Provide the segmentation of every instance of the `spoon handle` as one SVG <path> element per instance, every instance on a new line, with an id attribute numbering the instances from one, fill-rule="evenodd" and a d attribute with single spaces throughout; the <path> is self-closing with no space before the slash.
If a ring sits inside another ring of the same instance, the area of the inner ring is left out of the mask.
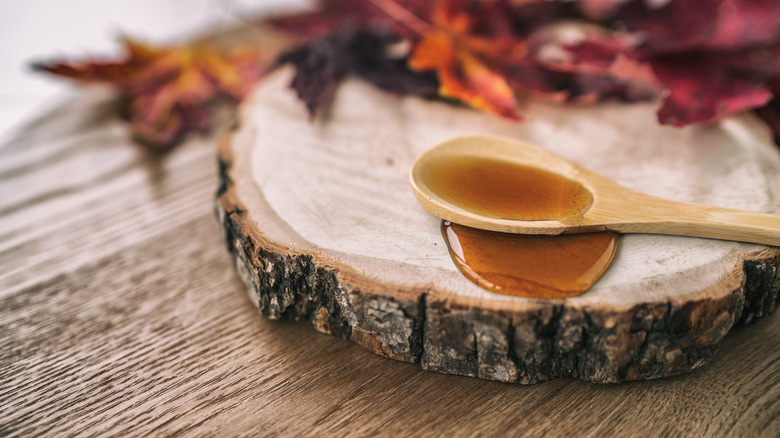
<path id="1" fill-rule="evenodd" d="M 666 234 L 708 238 L 780 246 L 780 215 L 761 213 L 703 205 L 663 201 L 662 205 L 648 205 L 646 221 L 640 220 L 623 224 L 617 224 L 613 229 L 624 232 Z"/>

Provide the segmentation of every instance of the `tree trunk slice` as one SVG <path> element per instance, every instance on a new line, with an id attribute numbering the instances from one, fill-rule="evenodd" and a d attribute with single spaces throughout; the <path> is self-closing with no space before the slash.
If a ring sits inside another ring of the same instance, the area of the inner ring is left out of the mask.
<path id="1" fill-rule="evenodd" d="M 221 182 L 215 208 L 237 271 L 262 314 L 272 318 L 309 319 L 317 331 L 344 337 L 373 352 L 394 359 L 420 363 L 423 369 L 528 384 L 564 375 L 596 382 L 617 382 L 677 375 L 704 365 L 714 354 L 719 342 L 732 327 L 772 312 L 778 303 L 780 248 L 704 239 L 651 235 L 623 235 L 613 264 L 591 290 L 580 297 L 560 300 L 539 300 L 491 294 L 470 282 L 453 265 L 439 231 L 439 220 L 427 214 L 415 200 L 407 181 L 411 162 L 426 149 L 454 136 L 472 134 L 504 135 L 536 143 L 634 189 L 675 200 L 778 214 L 777 194 L 780 189 L 780 157 L 765 126 L 750 116 L 733 117 L 718 124 L 680 129 L 656 125 L 653 104 L 607 104 L 583 109 L 528 103 L 520 111 L 529 119 L 518 124 L 441 102 L 389 95 L 357 80 L 343 83 L 327 113 L 311 122 L 289 86 L 291 71 L 283 70 L 267 78 L 244 105 L 236 127 L 222 142 L 219 152 Z"/>

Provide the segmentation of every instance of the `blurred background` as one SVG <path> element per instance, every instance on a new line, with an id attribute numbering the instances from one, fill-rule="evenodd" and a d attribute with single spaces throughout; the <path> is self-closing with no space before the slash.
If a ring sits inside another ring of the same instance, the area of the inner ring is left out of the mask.
<path id="1" fill-rule="evenodd" d="M 82 59 L 86 56 L 109 57 L 119 52 L 118 35 L 125 34 L 145 42 L 160 44 L 177 41 L 211 30 L 239 25 L 244 20 L 260 13 L 304 7 L 312 2 L 304 0 L 50 0 L 35 0 L 13 1 L 0 1 L 0 83 L 0 144 L 4 143 L 7 138 L 27 120 L 63 100 L 74 91 L 74 86 L 65 81 L 30 72 L 29 62 L 59 58 Z"/>

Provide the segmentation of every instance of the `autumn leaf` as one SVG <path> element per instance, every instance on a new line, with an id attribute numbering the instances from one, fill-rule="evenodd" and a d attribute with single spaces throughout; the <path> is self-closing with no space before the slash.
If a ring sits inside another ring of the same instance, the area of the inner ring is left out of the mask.
<path id="1" fill-rule="evenodd" d="M 636 50 L 637 56 L 644 58 L 653 70 L 666 95 L 657 116 L 660 123 L 683 126 L 693 123 L 707 123 L 716 121 L 726 116 L 765 105 L 773 95 L 767 83 L 780 78 L 780 2 L 773 0 L 674 0 L 660 7 L 651 8 L 646 4 L 632 0 L 619 7 L 618 14 L 626 30 L 640 37 Z"/>
<path id="2" fill-rule="evenodd" d="M 244 97 L 254 82 L 260 78 L 264 70 L 264 56 L 257 49 L 236 47 L 230 50 L 221 50 L 203 43 L 195 43 L 163 48 L 150 47 L 128 38 L 123 38 L 124 54 L 122 59 L 116 61 L 46 62 L 32 64 L 35 70 L 49 73 L 84 83 L 103 83 L 114 87 L 118 90 L 122 104 L 121 115 L 128 123 L 131 131 L 136 138 L 145 143 L 162 148 L 170 147 L 182 139 L 190 132 L 205 132 L 211 127 L 213 116 L 213 104 L 221 100 L 237 102 Z"/>
<path id="3" fill-rule="evenodd" d="M 297 69 L 291 85 L 301 100 L 305 103 L 311 118 L 330 101 L 340 80 L 347 76 L 359 77 L 385 90 L 400 94 L 413 94 L 428 97 L 436 96 L 438 84 L 434 75 L 410 71 L 405 57 L 395 57 L 391 55 L 389 49 L 391 45 L 397 42 L 398 38 L 384 30 L 362 31 L 345 29 L 286 52 L 279 57 L 278 64 L 290 63 Z"/>
<path id="4" fill-rule="evenodd" d="M 527 97 L 561 103 L 567 102 L 590 103 L 612 98 L 634 101 L 652 98 L 658 92 L 649 66 L 631 56 L 633 48 L 622 44 L 615 38 L 589 39 L 576 47 L 571 47 L 562 39 L 558 42 L 555 29 L 561 20 L 581 17 L 581 12 L 569 3 L 526 0 L 513 2 L 499 0 L 487 1 L 476 4 L 457 0 L 447 0 L 438 4 L 432 13 L 433 31 L 428 32 L 417 46 L 410 61 L 412 68 L 435 70 L 441 82 L 441 94 L 459 99 L 477 108 L 512 119 L 520 119 L 515 111 L 516 97 Z M 569 58 L 564 61 L 551 62 L 543 55 L 550 49 L 569 52 Z"/>
<path id="5" fill-rule="evenodd" d="M 780 38 L 780 3 L 776 0 L 671 0 L 660 5 L 653 5 L 641 0 L 630 0 L 619 7 L 618 14 L 620 20 L 627 30 L 640 36 L 643 40 L 641 49 L 656 54 L 689 52 L 695 50 L 736 50 L 755 46 L 774 45 Z"/>
<path id="6" fill-rule="evenodd" d="M 374 31 L 380 29 L 390 29 L 399 36 L 415 38 L 420 31 L 419 26 L 424 25 L 419 17 L 427 15 L 434 0 L 318 0 L 312 10 L 272 16 L 263 18 L 259 23 L 273 26 L 296 37 L 310 40 L 323 37 L 344 29 Z"/>
<path id="7" fill-rule="evenodd" d="M 376 25 L 376 20 L 385 17 L 366 0 L 318 0 L 313 10 L 280 15 L 275 15 L 261 19 L 261 24 L 268 24 L 301 38 L 308 39 L 314 39 L 324 37 L 341 28 L 350 28 L 354 29 Z"/>
<path id="8" fill-rule="evenodd" d="M 632 101 L 646 100 L 658 95 L 660 88 L 649 64 L 636 56 L 633 46 L 621 37 L 602 29 L 597 30 L 591 26 L 565 24 L 559 30 L 557 25 L 545 27 L 529 37 L 527 41 L 529 56 L 507 69 L 507 77 L 513 87 L 519 92 L 538 99 L 564 103 L 590 104 L 609 99 Z"/>
<path id="9" fill-rule="evenodd" d="M 509 119 L 521 120 L 516 111 L 517 103 L 514 92 L 499 68 L 501 58 L 514 56 L 523 51 L 522 43 L 509 37 L 510 25 L 498 16 L 497 1 L 478 4 L 457 0 L 446 0 L 437 4 L 432 14 L 432 27 L 423 35 L 422 39 L 416 46 L 409 61 L 409 66 L 416 71 L 435 71 L 440 83 L 439 92 L 442 96 L 459 100 L 474 107 Z M 490 34 L 479 34 L 484 22 L 491 23 Z M 480 21 L 474 20 L 479 15 Z"/>
<path id="10" fill-rule="evenodd" d="M 714 122 L 726 116 L 765 105 L 772 95 L 767 84 L 780 76 L 780 3 L 775 0 L 674 0 L 658 4 L 637 0 L 585 0 L 583 7 L 617 21 L 623 30 L 636 38 L 633 56 L 650 66 L 664 94 L 663 102 L 658 114 L 658 122 L 676 126 Z"/>
<path id="11" fill-rule="evenodd" d="M 476 55 L 461 46 L 446 32 L 435 32 L 427 35 L 416 48 L 409 64 L 412 69 L 420 71 L 436 71 L 440 83 L 439 94 L 445 97 L 456 99 L 482 110 L 514 120 L 520 119 L 516 112 L 517 103 L 514 96 L 514 92 L 502 74 L 492 69 Z"/>
<path id="12" fill-rule="evenodd" d="M 693 123 L 706 123 L 716 121 L 727 115 L 735 114 L 742 111 L 763 106 L 771 99 L 772 93 L 765 84 L 740 78 L 724 66 L 723 60 L 699 55 L 695 60 L 687 59 L 676 62 L 668 59 L 666 63 L 654 62 L 654 69 L 661 83 L 665 87 L 667 94 L 661 107 L 658 112 L 658 123 L 677 126 L 683 126 Z"/>

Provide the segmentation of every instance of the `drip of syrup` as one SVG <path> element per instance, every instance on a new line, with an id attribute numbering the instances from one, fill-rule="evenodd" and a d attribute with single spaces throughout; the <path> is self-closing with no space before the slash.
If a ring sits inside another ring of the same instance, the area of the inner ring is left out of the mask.
<path id="1" fill-rule="evenodd" d="M 443 221 L 442 232 L 454 262 L 464 275 L 479 286 L 497 293 L 517 296 L 541 298 L 563 298 L 583 294 L 600 277 L 610 264 L 617 248 L 617 233 L 603 232 L 554 236 L 510 234 L 477 229 Z M 580 217 L 592 205 L 593 197 L 589 190 L 580 184 L 562 176 L 542 169 L 479 157 L 462 156 L 443 159 L 429 169 L 429 186 L 436 194 L 451 203 L 484 216 L 517 220 L 562 220 Z"/>

